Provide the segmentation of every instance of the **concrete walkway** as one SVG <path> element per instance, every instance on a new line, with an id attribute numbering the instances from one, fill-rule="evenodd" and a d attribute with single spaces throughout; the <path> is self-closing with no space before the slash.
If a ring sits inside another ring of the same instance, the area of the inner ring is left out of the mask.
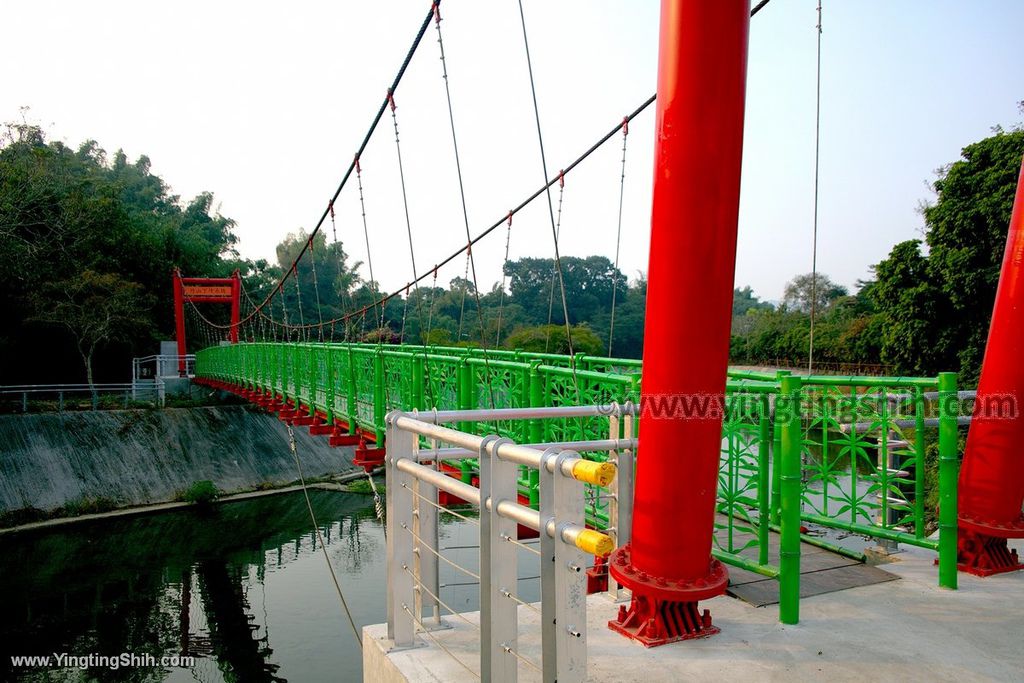
<path id="1" fill-rule="evenodd" d="M 590 596 L 588 611 L 589 680 L 654 683 L 664 681 L 806 681 L 1024 681 L 1024 572 L 983 579 L 961 574 L 959 591 L 938 589 L 934 553 L 907 547 L 899 556 L 900 561 L 884 565 L 885 570 L 901 576 L 899 580 L 806 598 L 801 601 L 801 623 L 795 626 L 780 625 L 775 607 L 756 608 L 733 598 L 721 597 L 705 602 L 723 633 L 713 637 L 648 650 L 609 631 L 606 625 L 618 608 L 601 595 Z M 479 680 L 427 636 L 422 647 L 386 655 L 383 624 L 364 629 L 364 676 L 366 681 L 472 681 Z M 447 617 L 453 629 L 434 633 L 436 638 L 475 672 L 479 672 L 478 633 L 460 618 Z M 520 609 L 519 651 L 524 657 L 540 663 L 539 620 L 534 610 Z M 541 680 L 536 671 L 520 662 L 520 681 Z M 476 624 L 477 612 L 465 616 Z M 1013 545 L 1024 552 L 1024 542 Z"/>

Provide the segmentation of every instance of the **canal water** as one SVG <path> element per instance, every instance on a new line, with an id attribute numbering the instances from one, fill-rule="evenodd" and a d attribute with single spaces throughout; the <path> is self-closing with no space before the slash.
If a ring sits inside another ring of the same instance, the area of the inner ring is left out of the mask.
<path id="1" fill-rule="evenodd" d="M 361 650 L 342 610 L 300 492 L 217 505 L 206 511 L 190 510 L 70 525 L 59 530 L 0 536 L 0 598 L 5 617 L 0 623 L 0 680 L 35 681 L 361 681 Z M 310 496 L 331 561 L 358 626 L 385 621 L 386 545 L 382 524 L 375 518 L 372 497 L 312 489 Z M 137 655 L 137 660 L 185 655 L 196 658 L 194 666 L 94 666 L 64 668 L 12 666 L 12 656 L 53 656 L 65 653 L 80 657 Z M 442 515 L 440 534 L 445 556 L 471 572 L 477 568 L 478 530 L 475 519 Z M 455 610 L 476 610 L 478 587 L 473 577 L 442 563 L 442 599 Z M 520 552 L 520 597 L 532 601 L 538 599 L 539 587 L 530 552 Z"/>

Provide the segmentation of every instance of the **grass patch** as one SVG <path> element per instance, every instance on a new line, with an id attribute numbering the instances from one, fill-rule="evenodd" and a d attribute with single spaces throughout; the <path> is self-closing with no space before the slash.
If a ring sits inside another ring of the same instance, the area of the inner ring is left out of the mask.
<path id="1" fill-rule="evenodd" d="M 346 491 L 352 493 L 368 495 L 373 495 L 373 489 L 368 479 L 361 478 L 352 481 L 345 484 Z M 381 495 L 385 495 L 385 486 L 381 483 L 375 483 L 377 492 Z"/>
<path id="2" fill-rule="evenodd" d="M 196 505 L 203 506 L 209 505 L 213 502 L 221 495 L 221 491 L 209 480 L 201 480 L 193 483 L 186 489 L 178 493 L 176 500 Z"/>

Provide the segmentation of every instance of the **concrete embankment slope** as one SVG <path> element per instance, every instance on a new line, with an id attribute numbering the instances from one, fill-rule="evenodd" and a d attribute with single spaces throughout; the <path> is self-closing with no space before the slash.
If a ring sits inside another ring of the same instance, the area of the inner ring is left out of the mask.
<path id="1" fill-rule="evenodd" d="M 21 415 L 0 415 L 0 511 L 32 507 L 48 510 L 79 499 L 102 497 L 127 505 L 167 501 L 197 480 L 211 480 L 224 491 L 242 490 L 266 483 L 283 484 L 299 478 L 289 448 L 286 426 L 275 417 L 244 406 L 226 406 L 182 409 L 73 412 Z M 295 428 L 297 448 L 306 478 L 351 470 L 352 450 L 328 447 L 326 437 L 311 437 L 306 429 Z"/>

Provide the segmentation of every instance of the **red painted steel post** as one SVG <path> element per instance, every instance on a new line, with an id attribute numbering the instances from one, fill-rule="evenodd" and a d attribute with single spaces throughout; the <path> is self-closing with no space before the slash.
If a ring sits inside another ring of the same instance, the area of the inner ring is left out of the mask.
<path id="1" fill-rule="evenodd" d="M 240 303 L 240 293 L 241 287 L 240 274 L 237 269 L 232 273 L 231 280 L 231 325 L 229 335 L 230 343 L 238 343 L 239 339 Z"/>
<path id="2" fill-rule="evenodd" d="M 184 357 L 186 353 L 186 347 L 184 313 L 184 300 L 183 285 L 180 270 L 175 269 L 173 276 L 173 284 L 175 315 L 175 323 L 179 372 L 179 376 L 185 377 L 186 373 L 186 365 Z"/>
<path id="3" fill-rule="evenodd" d="M 746 0 L 662 0 L 657 99 L 655 169 L 649 262 L 640 425 L 632 542 L 616 551 L 609 564 L 613 576 L 632 591 L 632 602 L 609 627 L 650 646 L 717 633 L 708 613 L 699 614 L 696 601 L 724 593 L 728 580 L 726 568 L 711 555 L 732 305 L 740 183 L 750 2 Z"/>
<path id="4" fill-rule="evenodd" d="M 1023 568 L 1014 551 L 1008 550 L 1006 539 L 1024 537 L 1024 458 L 1020 454 L 1024 441 L 1024 404 L 1021 400 L 1024 395 L 1024 226 L 1024 163 L 1020 172 L 976 399 L 959 481 L 959 563 L 962 570 L 983 576 Z"/>

